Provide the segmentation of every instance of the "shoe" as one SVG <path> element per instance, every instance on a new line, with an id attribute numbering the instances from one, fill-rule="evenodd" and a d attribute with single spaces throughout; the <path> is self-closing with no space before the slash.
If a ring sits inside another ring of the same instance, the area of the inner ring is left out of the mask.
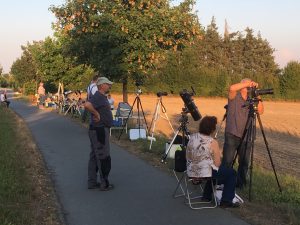
<path id="1" fill-rule="evenodd" d="M 100 183 L 97 182 L 96 184 L 92 185 L 88 185 L 88 189 L 95 189 L 100 188 Z"/>
<path id="2" fill-rule="evenodd" d="M 108 191 L 113 189 L 114 187 L 114 185 L 112 184 L 108 184 L 110 185 L 106 185 L 104 186 L 100 185 L 100 191 Z"/>
<path id="3" fill-rule="evenodd" d="M 234 202 L 221 201 L 220 203 L 220 207 L 223 208 L 236 208 L 240 207 L 240 204 L 238 202 L 232 203 Z"/>

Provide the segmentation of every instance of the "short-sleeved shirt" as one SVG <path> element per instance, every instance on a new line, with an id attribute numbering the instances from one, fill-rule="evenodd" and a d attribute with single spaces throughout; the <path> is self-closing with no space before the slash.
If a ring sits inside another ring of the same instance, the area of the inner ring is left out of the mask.
<path id="1" fill-rule="evenodd" d="M 89 101 L 97 111 L 100 115 L 100 121 L 96 123 L 95 123 L 93 119 L 94 115 L 92 113 L 91 115 L 92 119 L 91 121 L 91 125 L 95 127 L 111 127 L 113 122 L 112 111 L 111 113 L 110 105 L 108 101 L 106 96 L 97 91 L 90 99 Z"/>
<path id="2" fill-rule="evenodd" d="M 228 104 L 226 120 L 226 125 L 225 132 L 229 133 L 237 137 L 242 138 L 248 117 L 249 110 L 247 106 L 245 106 L 246 102 L 242 97 L 240 93 L 239 91 L 233 100 L 228 99 Z"/>
<path id="3" fill-rule="evenodd" d="M 88 101 L 91 97 L 92 96 L 98 91 L 98 87 L 97 86 L 95 83 L 92 83 L 88 86 L 87 91 L 87 99 Z"/>

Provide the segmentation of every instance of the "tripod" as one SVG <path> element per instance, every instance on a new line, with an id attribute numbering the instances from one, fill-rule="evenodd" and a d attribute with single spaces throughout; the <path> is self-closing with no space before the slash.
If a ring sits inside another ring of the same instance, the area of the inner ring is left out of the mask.
<path id="1" fill-rule="evenodd" d="M 220 125 L 216 131 L 214 138 L 216 139 L 218 136 L 218 134 L 222 127 L 222 125 L 225 120 L 227 116 L 227 105 L 224 106 L 225 110 L 225 113 L 222 120 Z"/>
<path id="2" fill-rule="evenodd" d="M 163 105 L 162 100 L 162 96 L 158 97 L 155 109 L 152 120 L 150 125 L 149 130 L 151 130 L 151 136 L 150 140 L 151 140 L 149 148 L 149 150 L 151 150 L 153 139 L 154 141 L 154 132 L 156 127 L 156 123 L 157 121 L 160 117 L 160 111 L 165 114 L 163 115 L 165 116 L 161 116 L 163 118 L 167 120 L 173 132 L 175 133 L 175 132 L 171 123 L 167 115 L 165 106 Z"/>
<path id="3" fill-rule="evenodd" d="M 178 129 L 176 131 L 172 140 L 169 145 L 167 150 L 165 152 L 161 160 L 162 163 L 164 163 L 169 153 L 174 142 L 180 131 L 182 132 L 182 148 L 186 149 L 185 148 L 187 144 L 186 141 L 189 133 L 187 127 L 188 122 L 188 118 L 187 113 L 189 112 L 187 108 L 185 107 L 186 108 L 182 108 L 181 116 L 179 120 L 180 121 L 180 125 Z"/>
<path id="4" fill-rule="evenodd" d="M 250 171 L 249 190 L 249 201 L 251 201 L 252 182 L 253 172 L 252 174 L 253 168 L 253 163 L 254 147 L 256 136 L 256 118 L 257 118 L 263 137 L 264 141 L 268 154 L 271 164 L 276 180 L 280 192 L 282 191 L 277 175 L 274 164 L 272 159 L 271 154 L 265 134 L 260 116 L 257 110 L 257 106 L 260 99 L 254 98 L 252 99 L 248 99 L 248 104 L 244 107 L 248 106 L 249 108 L 249 112 L 248 117 L 241 141 L 240 145 L 238 147 L 238 151 L 240 151 L 245 140 L 245 150 L 244 148 L 245 153 L 242 160 L 243 162 L 245 158 L 248 150 L 248 144 L 250 144 L 250 154 L 249 151 L 250 157 Z M 233 163 L 234 164 L 237 157 L 237 153 L 234 158 Z"/>
<path id="5" fill-rule="evenodd" d="M 139 137 L 141 137 L 141 134 L 140 129 L 141 125 L 140 121 L 141 121 L 140 113 L 140 109 L 141 109 L 144 121 L 145 121 L 146 128 L 147 128 L 146 132 L 148 132 L 148 127 L 147 123 L 143 109 L 142 104 L 140 99 L 140 95 L 141 91 L 139 88 L 137 92 L 136 91 L 136 96 L 133 103 L 130 111 L 127 118 L 126 119 L 118 139 L 119 141 L 121 137 L 124 129 L 127 125 L 129 118 L 131 115 L 133 109 L 136 103 L 138 114 L 138 118 L 137 116 L 138 121 Z"/>

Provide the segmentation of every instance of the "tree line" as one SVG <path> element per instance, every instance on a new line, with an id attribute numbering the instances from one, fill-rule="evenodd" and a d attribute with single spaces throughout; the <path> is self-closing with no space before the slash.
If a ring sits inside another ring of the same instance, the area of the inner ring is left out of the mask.
<path id="1" fill-rule="evenodd" d="M 197 15 L 192 11 L 196 0 L 186 0 L 177 6 L 171 6 L 169 0 L 69 0 L 63 5 L 50 7 L 57 20 L 53 25 L 55 33 L 53 38 L 48 37 L 41 41 L 35 41 L 22 47 L 22 55 L 12 65 L 11 72 L 17 85 L 24 86 L 27 93 L 35 92 L 37 82 L 42 81 L 46 84 L 46 88 L 51 91 L 55 91 L 59 82 L 63 82 L 68 89 L 85 89 L 95 71 L 99 72 L 116 82 L 121 84 L 125 102 L 127 91 L 133 89 L 136 82 L 143 83 L 143 87 L 146 92 L 166 91 L 174 93 L 193 86 L 201 96 L 226 96 L 228 86 L 232 83 L 238 82 L 246 76 L 259 82 L 261 88 L 274 88 L 275 95 L 269 98 L 300 99 L 300 63 L 296 61 L 289 62 L 283 70 L 275 63 L 273 54 L 274 50 L 267 41 L 259 33 L 255 35 L 253 30 L 248 27 L 243 32 L 239 31 L 230 33 L 226 26 L 224 34 L 220 34 L 214 17 L 206 28 L 201 25 Z"/>

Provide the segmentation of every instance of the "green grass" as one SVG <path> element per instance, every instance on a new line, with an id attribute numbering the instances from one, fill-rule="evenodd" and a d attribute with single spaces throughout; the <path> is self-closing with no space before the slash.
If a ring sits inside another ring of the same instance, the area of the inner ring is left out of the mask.
<path id="1" fill-rule="evenodd" d="M 25 167 L 20 151 L 21 145 L 17 142 L 18 138 L 16 131 L 16 122 L 13 117 L 12 112 L 8 109 L 1 107 L 0 108 L 0 157 L 0 224 L 8 225 L 21 224 L 32 224 L 31 221 L 32 216 L 29 205 L 31 197 L 31 186 L 29 180 L 27 179 Z"/>
<path id="2" fill-rule="evenodd" d="M 294 176 L 280 174 L 278 177 L 282 192 L 280 192 L 273 171 L 269 171 L 260 167 L 261 166 L 255 166 L 253 170 L 251 197 L 253 202 L 264 204 L 269 207 L 273 207 L 282 212 L 290 219 L 289 224 L 300 224 L 300 180 Z M 248 197 L 249 187 L 243 190 L 241 194 L 245 197 Z"/>

